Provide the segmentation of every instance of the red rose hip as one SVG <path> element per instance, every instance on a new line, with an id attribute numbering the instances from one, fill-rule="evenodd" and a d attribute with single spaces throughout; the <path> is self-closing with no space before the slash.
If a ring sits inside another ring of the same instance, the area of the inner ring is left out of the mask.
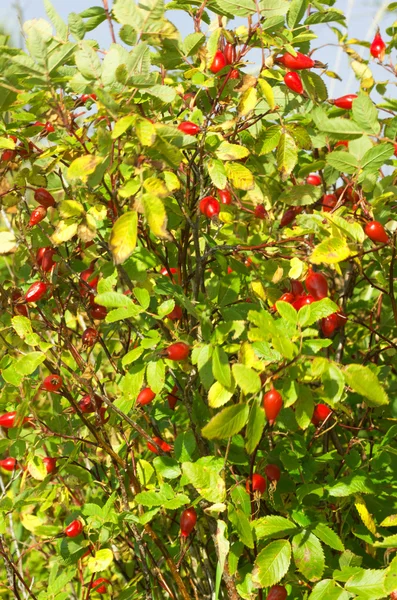
<path id="1" fill-rule="evenodd" d="M 56 206 L 55 205 L 55 200 L 53 196 L 46 189 L 42 188 L 37 188 L 34 193 L 34 197 L 36 201 L 44 207 L 47 208 Z"/>
<path id="2" fill-rule="evenodd" d="M 310 267 L 306 278 L 305 283 L 307 290 L 314 298 L 316 300 L 320 300 L 328 296 L 328 285 L 327 280 L 323 274 L 319 272 L 314 272 Z"/>
<path id="3" fill-rule="evenodd" d="M 352 109 L 353 102 L 358 96 L 354 94 L 349 94 L 347 95 L 346 95 L 331 101 L 332 104 L 337 107 L 343 109 L 348 110 Z"/>
<path id="4" fill-rule="evenodd" d="M 181 536 L 185 538 L 189 536 L 196 524 L 197 520 L 197 514 L 194 508 L 190 508 L 183 511 L 181 515 L 180 524 Z"/>
<path id="5" fill-rule="evenodd" d="M 52 374 L 48 376 L 43 380 L 42 387 L 43 389 L 49 392 L 55 392 L 59 390 L 62 386 L 63 385 L 63 381 L 61 376 L 56 374 Z"/>
<path id="6" fill-rule="evenodd" d="M 156 396 L 156 394 L 152 391 L 150 387 L 147 387 L 140 391 L 136 403 L 142 406 L 146 405 L 152 402 Z"/>
<path id="7" fill-rule="evenodd" d="M 276 585 L 271 587 L 268 594 L 266 598 L 266 600 L 286 600 L 288 595 L 287 591 L 285 587 L 280 585 Z"/>
<path id="8" fill-rule="evenodd" d="M 7 457 L 7 458 L 0 460 L 0 467 L 7 471 L 12 472 L 17 466 L 17 462 L 15 458 L 11 457 Z"/>
<path id="9" fill-rule="evenodd" d="M 327 405 L 320 403 L 315 406 L 311 421 L 315 426 L 317 426 L 321 424 L 332 412 L 332 411 Z"/>
<path id="10" fill-rule="evenodd" d="M 390 240 L 383 226 L 380 222 L 376 221 L 371 221 L 365 225 L 364 231 L 368 238 L 372 241 L 376 243 L 388 243 Z"/>
<path id="11" fill-rule="evenodd" d="M 266 479 L 261 475 L 255 472 L 252 476 L 252 481 L 251 481 L 247 478 L 246 485 L 246 489 L 248 493 L 255 492 L 259 493 L 261 496 L 266 490 L 267 485 L 266 483 Z"/>
<path id="12" fill-rule="evenodd" d="M 83 529 L 83 525 L 81 521 L 77 519 L 75 520 L 74 520 L 65 528 L 64 532 L 67 537 L 71 537 L 72 538 L 76 537 L 82 533 Z"/>
<path id="13" fill-rule="evenodd" d="M 31 227 L 35 226 L 45 218 L 47 214 L 47 210 L 48 209 L 43 206 L 39 206 L 31 212 L 31 213 L 28 225 Z"/>
<path id="14" fill-rule="evenodd" d="M 45 466 L 45 467 L 47 474 L 50 474 L 55 472 L 57 467 L 56 464 L 56 458 L 50 457 L 44 457 L 43 459 L 43 463 Z"/>
<path id="15" fill-rule="evenodd" d="M 306 183 L 310 185 L 316 186 L 320 186 L 322 182 L 321 178 L 319 175 L 315 174 L 310 174 L 306 179 Z"/>
<path id="16" fill-rule="evenodd" d="M 26 293 L 24 298 L 26 302 L 30 303 L 39 301 L 45 294 L 49 286 L 44 282 L 34 282 L 29 288 Z"/>
<path id="17" fill-rule="evenodd" d="M 226 65 L 226 59 L 223 53 L 219 50 L 215 53 L 215 55 L 213 61 L 210 67 L 210 71 L 215 74 L 216 74 L 223 69 Z"/>
<path id="18" fill-rule="evenodd" d="M 293 91 L 299 94 L 302 94 L 304 90 L 303 91 L 303 86 L 302 81 L 298 73 L 294 72 L 288 72 L 284 77 L 284 81 L 287 87 Z"/>
<path id="19" fill-rule="evenodd" d="M 278 482 L 281 476 L 281 472 L 278 466 L 277 465 L 267 464 L 265 468 L 265 474 L 269 481 L 276 481 Z"/>
<path id="20" fill-rule="evenodd" d="M 270 425 L 273 425 L 283 405 L 283 400 L 281 394 L 277 390 L 273 389 L 264 394 L 263 404 L 265 411 L 266 417 Z"/>
<path id="21" fill-rule="evenodd" d="M 190 350 L 190 346 L 183 342 L 176 342 L 165 349 L 164 353 L 170 360 L 177 361 L 181 361 L 186 359 L 189 355 Z"/>
<path id="22" fill-rule="evenodd" d="M 181 122 L 178 126 L 178 130 L 186 134 L 194 136 L 198 134 L 200 131 L 200 126 L 194 123 L 189 121 Z"/>
<path id="23" fill-rule="evenodd" d="M 385 56 L 386 45 L 382 38 L 382 37 L 379 31 L 376 34 L 370 47 L 370 51 L 371 55 L 375 58 L 378 58 L 382 62 Z"/>

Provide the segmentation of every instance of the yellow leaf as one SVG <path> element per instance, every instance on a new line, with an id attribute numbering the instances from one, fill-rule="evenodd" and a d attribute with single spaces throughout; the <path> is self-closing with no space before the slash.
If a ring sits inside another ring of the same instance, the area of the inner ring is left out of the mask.
<path id="1" fill-rule="evenodd" d="M 372 534 L 377 535 L 376 526 L 372 516 L 369 512 L 367 508 L 363 498 L 357 495 L 355 498 L 355 506 L 363 523 Z"/>
<path id="2" fill-rule="evenodd" d="M 229 401 L 233 395 L 233 391 L 230 391 L 223 387 L 219 382 L 215 382 L 211 387 L 208 394 L 208 403 L 210 407 L 215 408 L 221 407 Z"/>
<path id="3" fill-rule="evenodd" d="M 98 165 L 102 162 L 103 158 L 98 156 L 90 155 L 86 155 L 78 158 L 74 160 L 71 164 L 68 169 L 67 175 L 69 179 L 81 179 L 84 183 L 88 178 L 88 176 L 92 174 L 95 170 Z"/>
<path id="4" fill-rule="evenodd" d="M 129 211 L 121 216 L 114 224 L 110 235 L 109 246 L 115 264 L 121 264 L 130 257 L 136 247 L 137 237 L 138 216 L 136 211 Z"/>
<path id="5" fill-rule="evenodd" d="M 325 263 L 326 264 L 334 264 L 346 260 L 350 254 L 350 250 L 345 239 L 332 237 L 322 241 L 318 246 L 316 246 L 310 258 L 310 262 L 317 264 Z"/>
<path id="6" fill-rule="evenodd" d="M 140 142 L 144 146 L 151 146 L 154 144 L 156 137 L 156 131 L 154 125 L 149 120 L 138 117 L 136 121 L 135 128 L 135 132 Z"/>
<path id="7" fill-rule="evenodd" d="M 16 242 L 14 234 L 12 232 L 4 231 L 0 233 L 0 254 L 7 254 L 12 251 L 15 247 L 16 246 Z"/>
<path id="8" fill-rule="evenodd" d="M 80 202 L 73 200 L 65 200 L 60 204 L 59 209 L 60 215 L 64 218 L 66 218 L 83 215 L 85 211 L 83 206 Z"/>
<path id="9" fill-rule="evenodd" d="M 254 188 L 255 184 L 253 175 L 248 168 L 241 164 L 232 162 L 227 162 L 225 166 L 228 179 L 234 188 L 247 191 Z"/>
<path id="10" fill-rule="evenodd" d="M 260 91 L 267 102 L 269 106 L 272 111 L 274 109 L 276 105 L 272 86 L 265 80 L 260 78 L 258 81 L 258 86 L 259 84 Z"/>
<path id="11" fill-rule="evenodd" d="M 263 300 L 265 301 L 267 296 L 266 297 L 266 292 L 261 282 L 259 281 L 252 281 L 251 283 L 251 287 L 254 293 Z"/>
<path id="12" fill-rule="evenodd" d="M 33 478 L 40 481 L 44 480 L 47 474 L 45 466 L 42 459 L 38 457 L 34 457 L 33 459 L 28 461 L 27 467 L 28 471 Z"/>
<path id="13" fill-rule="evenodd" d="M 257 103 L 257 90 L 253 87 L 249 87 L 242 95 L 238 107 L 238 112 L 241 116 L 245 116 L 254 109 Z"/>
<path id="14" fill-rule="evenodd" d="M 100 571 L 106 570 L 110 565 L 113 561 L 113 552 L 109 549 L 101 549 L 96 552 L 94 557 L 88 557 L 87 567 L 90 572 L 93 573 Z"/>
<path id="15" fill-rule="evenodd" d="M 24 528 L 33 533 L 35 533 L 36 528 L 37 528 L 43 525 L 44 521 L 44 520 L 34 515 L 28 514 L 22 511 L 20 519 L 22 524 Z"/>

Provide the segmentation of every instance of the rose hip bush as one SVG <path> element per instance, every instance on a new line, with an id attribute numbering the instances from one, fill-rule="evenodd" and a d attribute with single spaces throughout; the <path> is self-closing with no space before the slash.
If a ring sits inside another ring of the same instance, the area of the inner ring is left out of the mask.
<path id="1" fill-rule="evenodd" d="M 48 0 L 44 2 L 49 19 L 25 22 L 26 51 L 2 45 L 0 57 L 1 341 L 0 517 L 1 599 L 57 600 L 98 598 L 148 599 L 373 600 L 396 596 L 397 580 L 397 460 L 396 158 L 395 27 L 378 33 L 372 44 L 348 39 L 344 15 L 328 0 L 238 0 L 171 1 L 165 8 L 182 10 L 195 31 L 185 36 L 170 22 L 161 0 L 119 0 L 70 15 L 66 25 Z M 356 77 L 353 88 L 340 97 L 328 98 L 327 84 L 339 76 L 318 58 L 322 30 L 329 25 L 349 58 Z M 100 48 L 90 32 L 105 22 L 114 41 L 108 49 Z"/>

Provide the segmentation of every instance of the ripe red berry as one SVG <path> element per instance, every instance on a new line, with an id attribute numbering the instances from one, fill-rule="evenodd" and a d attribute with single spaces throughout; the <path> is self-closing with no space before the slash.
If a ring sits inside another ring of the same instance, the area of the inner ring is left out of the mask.
<path id="1" fill-rule="evenodd" d="M 232 202 L 232 197 L 231 192 L 227 189 L 226 188 L 222 190 L 218 190 L 218 194 L 221 204 L 228 205 L 230 205 Z"/>
<path id="2" fill-rule="evenodd" d="M 332 412 L 332 411 L 327 405 L 320 403 L 315 406 L 311 422 L 316 426 L 320 425 Z"/>
<path id="3" fill-rule="evenodd" d="M 297 70 L 310 69 L 315 66 L 315 61 L 309 57 L 298 52 L 296 57 L 289 53 L 284 54 L 282 57 L 277 58 L 276 62 L 277 62 L 289 69 Z"/>
<path id="4" fill-rule="evenodd" d="M 46 293 L 48 288 L 48 284 L 39 281 L 32 284 L 29 288 L 25 294 L 25 302 L 31 303 L 32 302 L 36 302 L 40 300 Z"/>
<path id="5" fill-rule="evenodd" d="M 229 79 L 239 79 L 240 75 L 240 72 L 236 69 L 231 69 L 229 72 Z"/>
<path id="6" fill-rule="evenodd" d="M 265 411 L 266 417 L 270 425 L 273 425 L 283 405 L 283 400 L 281 394 L 277 390 L 273 389 L 264 394 L 263 404 Z"/>
<path id="7" fill-rule="evenodd" d="M 268 594 L 266 598 L 266 600 L 286 600 L 288 595 L 287 591 L 285 587 L 280 585 L 276 585 L 271 587 Z"/>
<path id="8" fill-rule="evenodd" d="M 279 481 L 281 476 L 281 472 L 278 466 L 276 465 L 268 464 L 265 468 L 265 474 L 269 481 Z"/>
<path id="9" fill-rule="evenodd" d="M 316 300 L 320 300 L 328 296 L 328 285 L 326 277 L 320 272 L 314 272 L 310 267 L 306 278 L 305 283 L 307 290 L 314 298 Z"/>
<path id="10" fill-rule="evenodd" d="M 30 219 L 28 224 L 31 228 L 37 224 L 43 220 L 46 216 L 47 212 L 47 208 L 44 208 L 46 207 L 40 205 L 40 206 L 35 209 L 31 212 Z"/>
<path id="11" fill-rule="evenodd" d="M 44 457 L 43 460 L 47 474 L 53 473 L 55 472 L 57 468 L 56 461 L 58 459 L 51 457 Z"/>
<path id="12" fill-rule="evenodd" d="M 93 276 L 94 269 L 91 265 L 90 267 L 83 271 L 80 275 L 80 292 L 82 296 L 87 296 L 90 292 L 89 287 L 96 291 L 99 280 L 99 275 Z"/>
<path id="13" fill-rule="evenodd" d="M 59 390 L 62 386 L 63 385 L 63 381 L 61 376 L 56 374 L 53 374 L 48 376 L 43 380 L 42 387 L 43 389 L 49 392 L 55 392 Z"/>
<path id="14" fill-rule="evenodd" d="M 55 248 L 47 247 L 41 247 L 37 252 L 36 256 L 36 260 L 38 264 L 43 272 L 49 272 L 57 263 L 53 260 L 53 256 L 56 252 Z"/>
<path id="15" fill-rule="evenodd" d="M 291 207 L 285 211 L 280 221 L 280 227 L 282 228 L 288 225 L 293 222 L 297 214 L 298 214 L 302 211 L 302 207 Z"/>
<path id="16" fill-rule="evenodd" d="M 67 537 L 71 537 L 72 538 L 76 537 L 82 533 L 83 529 L 83 524 L 80 520 L 76 519 L 77 520 L 73 520 L 65 529 L 64 532 Z"/>
<path id="17" fill-rule="evenodd" d="M 303 91 L 303 86 L 302 81 L 298 73 L 294 72 L 287 72 L 284 77 L 284 81 L 288 88 L 295 92 L 299 94 L 302 94 L 304 90 Z"/>
<path id="18" fill-rule="evenodd" d="M 35 127 L 45 127 L 45 123 L 39 121 L 35 121 L 37 122 L 34 122 L 32 126 Z"/>
<path id="19" fill-rule="evenodd" d="M 183 342 L 177 342 L 172 344 L 163 351 L 169 359 L 175 361 L 181 361 L 186 359 L 189 355 L 190 350 L 190 346 Z"/>
<path id="20" fill-rule="evenodd" d="M 200 200 L 199 206 L 200 212 L 208 218 L 212 218 L 218 215 L 220 211 L 220 206 L 218 200 L 212 196 L 207 196 Z"/>
<path id="21" fill-rule="evenodd" d="M 180 306 L 176 305 L 175 305 L 174 309 L 167 315 L 167 319 L 168 318 L 172 320 L 179 320 L 182 318 L 183 314 L 182 308 Z"/>
<path id="22" fill-rule="evenodd" d="M 382 62 L 385 56 L 386 45 L 381 36 L 379 30 L 376 34 L 370 47 L 370 51 L 371 55 L 375 58 L 378 58 Z"/>
<path id="23" fill-rule="evenodd" d="M 397 600 L 397 589 L 395 590 L 393 590 L 390 595 L 390 600 Z"/>
<path id="24" fill-rule="evenodd" d="M 223 69 L 226 65 L 226 59 L 223 53 L 219 50 L 215 53 L 215 55 L 213 61 L 210 67 L 210 71 L 215 74 L 216 74 Z"/>
<path id="25" fill-rule="evenodd" d="M 11 412 L 5 413 L 0 416 L 0 427 L 8 429 L 16 427 L 27 422 L 29 422 L 32 420 L 30 418 L 26 417 L 23 418 L 23 422 L 18 416 L 16 410 Z"/>
<path id="26" fill-rule="evenodd" d="M 298 295 L 292 305 L 298 312 L 303 306 L 309 305 L 312 303 L 316 301 L 314 297 L 310 295 L 300 295 L 299 297 Z"/>
<path id="27" fill-rule="evenodd" d="M 46 208 L 53 207 L 56 205 L 54 197 L 45 189 L 43 188 L 37 188 L 35 191 L 34 195 L 34 199 L 40 204 Z"/>
<path id="28" fill-rule="evenodd" d="M 292 293 L 295 297 L 303 294 L 304 293 L 304 289 L 303 285 L 300 281 L 296 280 L 291 280 L 291 291 Z"/>
<path id="29" fill-rule="evenodd" d="M 189 121 L 181 122 L 178 126 L 178 130 L 186 134 L 194 136 L 198 134 L 201 130 L 200 126 L 194 123 Z"/>
<path id="30" fill-rule="evenodd" d="M 346 140 L 340 140 L 342 141 L 338 141 L 335 145 L 335 147 L 338 147 L 343 146 L 347 148 L 348 148 L 349 144 L 350 143 Z"/>
<path id="31" fill-rule="evenodd" d="M 346 95 L 331 101 L 332 104 L 337 107 L 343 109 L 348 110 L 352 109 L 353 102 L 357 97 L 357 95 L 353 94 L 350 94 Z"/>
<path id="32" fill-rule="evenodd" d="M 173 267 L 169 268 L 169 270 L 168 271 L 166 267 L 163 267 L 160 272 L 162 276 L 170 277 L 170 273 L 171 275 L 171 280 L 174 284 L 176 279 L 177 283 L 180 283 L 181 278 L 180 271 L 178 268 Z M 176 275 L 176 277 L 175 278 L 172 276 Z"/>
<path id="33" fill-rule="evenodd" d="M 390 240 L 383 226 L 380 222 L 376 221 L 371 221 L 366 224 L 364 229 L 366 236 L 374 242 L 384 243 L 388 243 Z"/>
<path id="34" fill-rule="evenodd" d="M 306 183 L 310 185 L 316 186 L 320 186 L 322 183 L 321 177 L 317 174 L 310 174 L 306 179 Z"/>
<path id="35" fill-rule="evenodd" d="M 91 327 L 89 327 L 83 332 L 82 337 L 82 344 L 88 347 L 93 346 L 97 341 L 99 337 L 99 332 L 95 329 Z"/>
<path id="36" fill-rule="evenodd" d="M 100 594 L 103 594 L 107 592 L 107 585 L 111 585 L 111 582 L 107 579 L 102 577 L 97 579 L 91 583 L 90 588 Z"/>
<path id="37" fill-rule="evenodd" d="M 93 94 L 84 94 L 80 97 L 80 101 L 83 103 L 85 103 L 89 100 L 96 101 L 97 99 L 97 98 L 96 94 L 92 93 Z"/>
<path id="38" fill-rule="evenodd" d="M 177 386 L 175 385 L 172 390 L 170 394 L 168 394 L 167 398 L 170 409 L 173 410 L 175 409 L 175 406 L 178 400 L 178 398 L 176 395 L 176 394 L 178 390 Z"/>
<path id="39" fill-rule="evenodd" d="M 227 65 L 232 65 L 235 63 L 236 57 L 236 50 L 235 45 L 230 43 L 225 43 L 225 47 L 223 52 L 225 59 Z"/>
<path id="40" fill-rule="evenodd" d="M 50 122 L 46 122 L 45 126 L 44 127 L 46 132 L 49 133 L 54 132 L 55 130 L 54 126 Z"/>
<path id="41" fill-rule="evenodd" d="M 155 436 L 157 437 L 153 437 L 153 441 L 165 452 L 169 452 L 172 450 L 172 446 L 171 446 L 166 442 L 159 437 Z M 152 452 L 156 454 L 159 454 L 158 448 L 149 442 L 147 444 L 147 448 Z"/>
<path id="42" fill-rule="evenodd" d="M 89 313 L 92 319 L 102 320 L 106 318 L 107 314 L 107 308 L 103 306 L 99 305 L 95 305 L 90 308 Z"/>
<path id="43" fill-rule="evenodd" d="M 277 300 L 280 301 L 286 302 L 292 304 L 292 303 L 295 299 L 295 297 L 292 293 L 288 292 L 286 292 Z"/>
<path id="44" fill-rule="evenodd" d="M 180 522 L 181 536 L 186 538 L 191 533 L 195 526 L 197 521 L 197 514 L 194 508 L 190 508 L 183 511 L 181 515 Z"/>
<path id="45" fill-rule="evenodd" d="M 322 203 L 322 208 L 323 212 L 331 212 L 332 210 L 336 205 L 338 201 L 336 196 L 333 194 L 327 194 L 323 196 Z"/>
<path id="46" fill-rule="evenodd" d="M 7 457 L 7 458 L 0 460 L 0 467 L 7 471 L 12 472 L 17 466 L 17 462 L 15 458 L 11 457 Z"/>
<path id="47" fill-rule="evenodd" d="M 255 217 L 264 220 L 262 219 L 266 219 L 267 215 L 267 212 L 264 205 L 262 204 L 260 204 L 255 207 L 254 214 Z"/>
<path id="48" fill-rule="evenodd" d="M 258 473 L 254 473 L 252 477 L 252 481 L 250 486 L 250 481 L 251 480 L 247 479 L 246 484 L 246 489 L 248 493 L 251 493 L 251 489 L 253 493 L 258 491 L 261 496 L 266 490 L 267 485 L 266 483 L 266 479 Z"/>
<path id="49" fill-rule="evenodd" d="M 137 404 L 143 406 L 152 402 L 156 396 L 156 394 L 152 391 L 150 387 L 146 387 L 140 392 L 137 398 Z"/>
<path id="50" fill-rule="evenodd" d="M 16 155 L 16 151 L 15 150 L 7 149 L 8 150 L 4 150 L 1 156 L 1 161 L 5 162 L 9 162 L 13 160 L 14 159 Z"/>
<path id="51" fill-rule="evenodd" d="M 339 319 L 337 313 L 334 313 L 326 317 L 321 320 L 321 329 L 324 336 L 328 338 L 332 337 L 336 330 L 340 326 Z"/>
<path id="52" fill-rule="evenodd" d="M 87 394 L 77 403 L 82 413 L 87 414 L 94 413 L 96 409 L 100 410 L 102 405 L 102 400 L 99 395 L 94 394 L 94 396 Z"/>
<path id="53" fill-rule="evenodd" d="M 394 156 L 396 156 L 397 158 L 397 143 L 394 143 Z"/>

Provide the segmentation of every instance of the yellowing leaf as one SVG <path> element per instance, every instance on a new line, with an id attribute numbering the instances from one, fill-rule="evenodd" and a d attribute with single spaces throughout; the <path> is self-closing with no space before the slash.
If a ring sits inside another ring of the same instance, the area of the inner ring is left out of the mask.
<path id="1" fill-rule="evenodd" d="M 259 281 L 252 281 L 251 283 L 251 287 L 254 293 L 258 296 L 264 301 L 266 300 L 266 292 L 261 282 Z"/>
<path id="2" fill-rule="evenodd" d="M 52 242 L 56 245 L 63 243 L 71 239 L 77 233 L 78 225 L 77 223 L 72 223 L 65 221 L 61 220 L 58 225 L 55 232 L 51 237 Z"/>
<path id="3" fill-rule="evenodd" d="M 249 170 L 247 167 L 238 163 L 230 162 L 225 165 L 227 175 L 228 179 L 234 188 L 242 190 L 249 190 L 255 187 L 253 174 Z"/>
<path id="4" fill-rule="evenodd" d="M 98 165 L 102 162 L 103 158 L 98 156 L 90 155 L 86 155 L 78 158 L 74 160 L 71 164 L 68 169 L 67 175 L 69 179 L 81 179 L 84 183 L 88 178 L 88 176 L 92 174 L 95 170 Z"/>
<path id="5" fill-rule="evenodd" d="M 163 174 L 166 186 L 169 192 L 173 192 L 179 189 L 180 189 L 181 185 L 179 180 L 177 176 L 173 173 L 170 171 L 165 171 Z"/>
<path id="6" fill-rule="evenodd" d="M 237 144 L 232 144 L 226 141 L 221 143 L 216 152 L 217 157 L 222 160 L 239 160 L 246 157 L 250 154 L 249 150 L 245 147 Z"/>
<path id="7" fill-rule="evenodd" d="M 297 147 L 293 138 L 287 132 L 281 135 L 279 144 L 277 150 L 277 164 L 278 168 L 281 173 L 283 178 L 286 179 L 290 174 L 294 168 L 298 160 Z"/>
<path id="8" fill-rule="evenodd" d="M 61 203 L 59 207 L 59 211 L 62 217 L 66 218 L 83 215 L 85 211 L 83 206 L 81 203 L 74 200 L 66 200 Z"/>
<path id="9" fill-rule="evenodd" d="M 356 496 L 355 502 L 355 506 L 363 523 L 367 528 L 370 532 L 376 535 L 376 526 L 372 516 L 369 512 L 365 503 L 364 499 L 360 496 Z"/>
<path id="10" fill-rule="evenodd" d="M 215 382 L 211 387 L 208 394 L 208 402 L 209 406 L 213 408 L 217 408 L 224 405 L 230 400 L 233 395 L 233 391 L 230 391 L 223 387 L 221 383 Z"/>
<path id="11" fill-rule="evenodd" d="M 113 130 L 112 135 L 112 139 L 116 139 L 122 135 L 128 128 L 132 126 L 136 118 L 135 115 L 130 115 L 132 116 L 127 116 L 123 117 L 118 121 L 116 123 Z"/>
<path id="12" fill-rule="evenodd" d="M 154 144 L 156 137 L 156 130 L 152 122 L 147 119 L 137 118 L 135 126 L 135 132 L 138 138 L 140 143 L 144 146 L 151 146 Z"/>
<path id="13" fill-rule="evenodd" d="M 168 194 L 168 190 L 163 180 L 155 177 L 150 177 L 144 181 L 144 185 L 145 191 L 153 195 L 160 197 L 166 197 Z"/>
<path id="14" fill-rule="evenodd" d="M 257 91 L 255 87 L 249 87 L 242 95 L 238 107 L 238 112 L 240 116 L 245 116 L 254 109 L 257 103 Z"/>
<path id="15" fill-rule="evenodd" d="M 122 264 L 133 252 L 136 246 L 137 238 L 137 234 L 138 216 L 136 211 L 129 211 L 121 216 L 114 224 L 110 235 L 109 246 L 115 264 Z"/>
<path id="16" fill-rule="evenodd" d="M 372 72 L 368 65 L 354 60 L 351 64 L 351 66 L 357 77 L 361 83 L 361 87 L 366 89 L 370 88 L 374 85 L 374 81 L 373 77 Z"/>
<path id="17" fill-rule="evenodd" d="M 44 523 L 43 519 L 31 514 L 28 514 L 22 510 L 20 518 L 22 524 L 24 528 L 33 533 L 35 533 L 36 528 L 40 527 Z"/>
<path id="18" fill-rule="evenodd" d="M 148 193 L 143 195 L 142 200 L 143 211 L 152 233 L 157 237 L 169 239 L 169 235 L 166 229 L 167 223 L 167 217 L 164 205 L 161 199 L 154 195 Z"/>
<path id="19" fill-rule="evenodd" d="M 350 250 L 345 239 L 331 237 L 324 240 L 315 248 L 310 258 L 310 262 L 317 264 L 325 263 L 326 264 L 335 264 L 345 260 L 350 256 Z"/>
<path id="20" fill-rule="evenodd" d="M 101 549 L 95 553 L 95 557 L 89 557 L 87 563 L 87 567 L 90 572 L 93 573 L 107 569 L 113 561 L 113 552 L 109 549 Z"/>
<path id="21" fill-rule="evenodd" d="M 45 466 L 43 460 L 38 457 L 34 457 L 33 459 L 28 461 L 27 466 L 28 471 L 33 478 L 40 481 L 44 480 L 47 474 Z"/>

